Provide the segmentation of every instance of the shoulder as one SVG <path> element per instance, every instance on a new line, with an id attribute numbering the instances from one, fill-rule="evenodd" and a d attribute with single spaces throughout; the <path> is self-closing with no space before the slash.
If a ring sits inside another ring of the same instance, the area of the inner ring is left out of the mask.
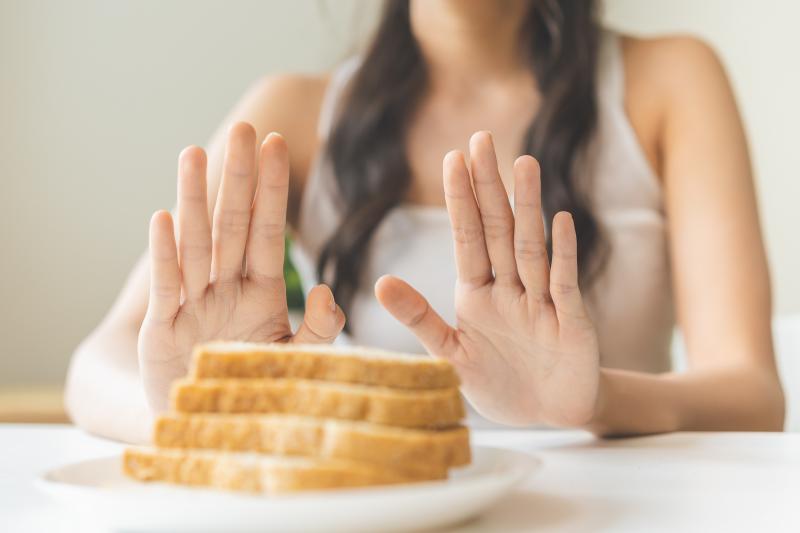
<path id="1" fill-rule="evenodd" d="M 245 97 L 257 111 L 262 121 L 283 134 L 290 134 L 292 130 L 304 130 L 308 132 L 313 132 L 328 83 L 329 75 L 284 74 L 265 75 L 253 82 L 246 93 Z"/>
<path id="2" fill-rule="evenodd" d="M 280 99 L 287 102 L 295 101 L 299 103 L 310 98 L 315 99 L 321 99 L 324 94 L 330 76 L 326 74 L 317 75 L 292 73 L 281 73 L 262 76 L 252 84 L 250 90 L 268 99 Z"/>
<path id="3" fill-rule="evenodd" d="M 725 124 L 730 128 L 738 128 L 738 111 L 733 92 L 720 56 L 711 45 L 696 36 L 674 35 L 644 38 L 626 35 L 621 35 L 621 42 L 626 75 L 625 79 L 626 107 L 629 117 L 639 131 L 646 132 L 646 149 L 654 166 L 663 175 L 665 157 L 668 158 L 675 145 L 675 140 L 685 139 L 716 124 Z"/>
<path id="4" fill-rule="evenodd" d="M 330 78 L 329 74 L 315 75 L 284 73 L 264 76 L 253 82 L 245 94 L 242 105 L 247 109 L 246 120 L 252 123 L 256 129 L 259 138 L 263 138 L 270 132 L 275 131 L 280 133 L 286 140 L 289 146 L 293 185 L 301 189 L 311 165 L 320 145 L 320 140 L 317 135 L 320 112 Z"/>
<path id="5" fill-rule="evenodd" d="M 651 37 L 642 37 L 625 34 L 620 34 L 627 59 L 643 60 L 649 62 L 657 62 L 662 65 L 673 63 L 677 61 L 686 62 L 686 67 L 706 67 L 720 64 L 718 54 L 708 42 L 696 36 L 680 34 Z"/>
<path id="6" fill-rule="evenodd" d="M 637 87 L 642 87 L 661 104 L 664 112 L 668 113 L 677 106 L 700 99 L 726 96 L 730 91 L 730 84 L 720 56 L 709 43 L 697 37 L 688 35 L 673 35 L 645 38 L 623 35 L 622 41 L 626 70 L 630 72 L 630 79 L 625 82 Z"/>

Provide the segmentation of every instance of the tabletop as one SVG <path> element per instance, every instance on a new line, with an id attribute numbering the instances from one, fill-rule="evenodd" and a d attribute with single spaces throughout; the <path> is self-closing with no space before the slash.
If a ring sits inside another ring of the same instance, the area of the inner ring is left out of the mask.
<path id="1" fill-rule="evenodd" d="M 462 532 L 599 531 L 800 531 L 800 434 L 736 433 L 681 433 L 617 440 L 597 440 L 585 432 L 542 430 L 479 430 L 472 432 L 475 444 L 505 447 L 530 452 L 543 460 L 543 468 L 530 477 L 517 491 L 477 519 L 450 531 Z M 75 525 L 66 513 L 35 488 L 32 481 L 45 470 L 71 462 L 120 452 L 122 445 L 88 435 L 69 425 L 0 425 L 0 532 L 58 532 L 87 531 L 85 524 Z"/>

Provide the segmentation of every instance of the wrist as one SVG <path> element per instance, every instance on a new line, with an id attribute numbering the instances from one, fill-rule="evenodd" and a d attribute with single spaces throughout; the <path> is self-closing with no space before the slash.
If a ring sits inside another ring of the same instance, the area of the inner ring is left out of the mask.
<path id="1" fill-rule="evenodd" d="M 607 424 L 609 408 L 611 401 L 610 395 L 612 392 L 609 381 L 610 377 L 604 368 L 599 369 L 597 392 L 591 418 L 581 427 L 600 437 L 607 435 L 611 432 Z"/>
<path id="2" fill-rule="evenodd" d="M 594 416 L 583 428 L 600 437 L 616 437 L 667 432 L 680 430 L 683 426 L 681 412 L 683 402 L 675 382 L 669 374 L 656 375 L 616 369 L 601 369 L 598 385 L 598 391 Z"/>

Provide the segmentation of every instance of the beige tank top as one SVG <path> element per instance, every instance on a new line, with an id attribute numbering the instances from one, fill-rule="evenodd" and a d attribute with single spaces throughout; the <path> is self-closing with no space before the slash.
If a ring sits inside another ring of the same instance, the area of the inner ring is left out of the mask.
<path id="1" fill-rule="evenodd" d="M 604 31 L 599 58 L 598 98 L 599 112 L 597 132 L 592 147 L 592 197 L 595 214 L 602 226 L 611 248 L 605 268 L 585 296 L 599 337 L 602 366 L 652 372 L 669 370 L 669 347 L 674 324 L 665 218 L 660 183 L 650 167 L 624 111 L 624 68 L 618 35 Z M 347 317 L 351 332 L 339 341 L 413 353 L 424 353 L 423 348 L 411 333 L 380 306 L 373 294 L 374 283 L 383 274 L 393 274 L 407 281 L 427 297 L 431 304 L 445 319 L 454 324 L 455 264 L 449 220 L 445 208 L 402 205 L 390 211 L 373 235 L 360 284 Z M 312 167 L 302 199 L 300 217 L 292 256 L 306 290 L 317 283 L 316 264 L 321 249 L 340 220 L 336 199 L 336 186 L 330 165 L 323 152 Z M 324 99 L 319 122 L 319 134 L 323 143 L 327 138 L 340 97 L 359 63 L 354 59 L 343 64 L 334 74 Z"/>

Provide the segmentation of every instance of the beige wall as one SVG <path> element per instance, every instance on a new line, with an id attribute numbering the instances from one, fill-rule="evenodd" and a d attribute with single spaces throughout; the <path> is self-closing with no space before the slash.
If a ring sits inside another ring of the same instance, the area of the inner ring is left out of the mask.
<path id="1" fill-rule="evenodd" d="M 350 50 L 356 42 L 351 22 L 360 20 L 358 1 L 322 0 L 265 1 L 261 0 L 0 0 L 0 299 L 0 384 L 61 380 L 72 349 L 103 315 L 145 243 L 149 213 L 174 203 L 176 155 L 183 146 L 192 143 L 202 145 L 247 85 L 265 73 L 327 69 Z"/>
<path id="2" fill-rule="evenodd" d="M 615 27 L 642 34 L 684 32 L 701 36 L 713 45 L 724 61 L 733 84 L 748 132 L 755 169 L 762 223 L 771 264 L 775 310 L 782 313 L 800 313 L 800 163 L 800 60 L 798 56 L 800 49 L 800 3 L 793 0 L 767 0 L 758 2 L 743 0 L 608 0 L 605 18 Z"/>
<path id="3" fill-rule="evenodd" d="M 218 1 L 0 0 L 0 299 L 0 384 L 61 381 L 71 350 L 104 313 L 133 261 L 144 247 L 149 213 L 173 204 L 175 155 L 184 144 L 202 144 L 246 85 L 266 72 L 323 70 L 350 51 L 366 29 L 376 3 L 368 0 Z M 721 51 L 733 77 L 750 131 L 757 164 L 762 210 L 774 271 L 778 307 L 783 311 L 800 311 L 800 282 L 791 273 L 800 270 L 800 240 L 791 233 L 798 224 L 797 206 L 800 184 L 795 178 L 800 164 L 794 131 L 800 119 L 800 82 L 790 49 L 800 49 L 800 38 L 793 24 L 800 16 L 800 7 L 793 2 L 610 0 L 607 18 L 615 24 L 642 31 L 686 30 L 706 36 Z"/>

